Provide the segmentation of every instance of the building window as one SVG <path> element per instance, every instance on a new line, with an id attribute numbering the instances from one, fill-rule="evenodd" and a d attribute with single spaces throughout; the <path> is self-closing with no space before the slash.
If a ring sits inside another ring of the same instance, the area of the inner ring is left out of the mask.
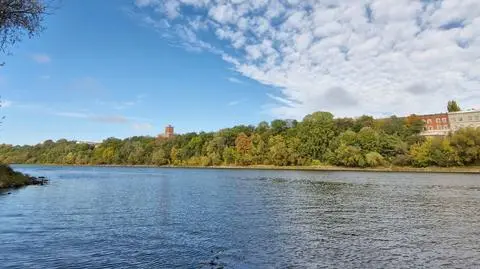
<path id="1" fill-rule="evenodd" d="M 445 123 L 447 123 L 447 118 L 442 118 L 442 122 Z"/>
<path id="2" fill-rule="evenodd" d="M 448 125 L 444 125 L 444 129 L 447 130 L 449 129 L 449 126 Z"/>
<path id="3" fill-rule="evenodd" d="M 436 118 L 436 122 L 438 125 L 441 121 L 440 118 Z"/>
<path id="4" fill-rule="evenodd" d="M 430 126 L 429 125 L 428 130 L 433 130 L 433 128 L 434 127 Z"/>
<path id="5" fill-rule="evenodd" d="M 476 121 L 480 120 L 480 116 L 478 115 L 476 115 L 475 118 L 475 120 L 478 120 Z"/>
<path id="6" fill-rule="evenodd" d="M 427 124 L 431 124 L 432 122 L 432 120 L 431 119 L 427 119 Z"/>
<path id="7" fill-rule="evenodd" d="M 464 118 L 460 117 L 459 116 L 458 121 L 463 121 L 463 119 Z"/>
<path id="8" fill-rule="evenodd" d="M 468 116 L 468 120 L 471 121 L 472 121 L 472 116 Z"/>

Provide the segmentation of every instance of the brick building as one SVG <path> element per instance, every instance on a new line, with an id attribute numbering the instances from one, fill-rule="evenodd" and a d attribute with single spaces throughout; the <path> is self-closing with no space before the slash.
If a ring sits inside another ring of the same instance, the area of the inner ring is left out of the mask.
<path id="1" fill-rule="evenodd" d="M 165 127 L 165 131 L 164 136 L 168 138 L 170 138 L 174 136 L 174 127 L 171 125 L 169 125 Z"/>
<path id="2" fill-rule="evenodd" d="M 449 115 L 446 113 L 441 113 L 437 114 L 419 115 L 418 117 L 425 123 L 424 130 L 421 135 L 428 136 L 441 136 L 446 135 L 450 132 L 450 128 Z"/>

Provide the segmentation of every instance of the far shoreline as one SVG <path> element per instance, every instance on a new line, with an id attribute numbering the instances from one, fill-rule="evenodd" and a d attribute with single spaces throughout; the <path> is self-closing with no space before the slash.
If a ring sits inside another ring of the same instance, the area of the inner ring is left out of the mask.
<path id="1" fill-rule="evenodd" d="M 259 170 L 282 171 L 303 171 L 336 172 L 369 172 L 404 173 L 435 173 L 468 174 L 480 174 L 480 166 L 464 167 L 427 167 L 423 168 L 409 167 L 399 167 L 395 166 L 389 167 L 365 168 L 358 168 L 334 166 L 282 166 L 262 165 L 240 166 L 200 166 L 178 165 L 164 165 L 160 166 L 154 165 L 108 165 L 104 164 L 94 165 L 62 164 L 10 164 L 13 165 L 36 166 L 78 167 L 113 167 L 136 168 L 157 168 L 180 169 L 190 169 L 235 170 Z"/>

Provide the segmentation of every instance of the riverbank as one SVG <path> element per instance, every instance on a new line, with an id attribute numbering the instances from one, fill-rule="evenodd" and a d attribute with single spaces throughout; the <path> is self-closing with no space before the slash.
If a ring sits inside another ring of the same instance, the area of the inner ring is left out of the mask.
<path id="1" fill-rule="evenodd" d="M 23 187 L 29 185 L 41 185 L 46 184 L 47 180 L 43 178 L 38 178 L 27 175 L 17 171 L 14 171 L 10 166 L 6 165 L 0 165 L 0 189 L 17 188 Z"/>
<path id="2" fill-rule="evenodd" d="M 161 167 L 176 168 L 193 168 L 216 169 L 228 169 L 273 170 L 284 170 L 293 171 L 297 170 L 304 171 L 326 171 L 339 172 L 343 171 L 360 172 L 399 172 L 422 173 L 461 173 L 480 174 L 480 167 L 452 167 L 448 168 L 442 167 L 429 167 L 425 168 L 405 167 L 388 167 L 366 168 L 356 168 L 333 166 L 281 166 L 259 165 L 254 165 L 250 166 L 210 166 L 206 167 L 200 166 L 163 166 Z"/>
<path id="3" fill-rule="evenodd" d="M 92 167 L 121 167 L 144 168 L 169 168 L 173 169 L 177 168 L 192 169 L 215 169 L 260 170 L 272 170 L 303 171 L 335 171 L 342 172 L 340 171 L 361 172 L 389 172 L 428 173 L 457 173 L 480 174 L 480 166 L 458 167 L 432 167 L 420 168 L 412 167 L 394 166 L 370 168 L 363 168 L 332 166 L 284 166 L 262 165 L 238 166 L 234 166 L 230 165 L 226 166 L 200 166 L 178 165 L 165 165 L 161 166 L 149 165 L 104 165 L 106 164 L 98 165 L 72 165 L 50 164 L 39 164 L 38 165 L 51 166 L 69 166 Z M 37 165 L 37 164 L 24 164 L 27 165 Z"/>
<path id="4" fill-rule="evenodd" d="M 253 166 L 222 166 L 208 167 L 186 166 L 167 166 L 173 168 L 179 168 L 177 167 L 185 168 L 228 169 L 242 169 L 265 170 L 291 170 L 314 171 L 335 171 L 342 172 L 340 171 L 363 172 L 393 172 L 436 173 L 463 173 L 480 174 L 480 167 L 453 167 L 455 168 L 435 167 L 420 168 L 410 167 L 388 167 L 366 168 L 354 168 L 334 166 L 278 166 L 258 165 Z"/>

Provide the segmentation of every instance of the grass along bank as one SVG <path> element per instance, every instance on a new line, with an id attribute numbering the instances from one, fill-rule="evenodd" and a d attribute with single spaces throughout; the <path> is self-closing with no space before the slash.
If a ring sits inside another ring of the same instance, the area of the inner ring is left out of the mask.
<path id="1" fill-rule="evenodd" d="M 340 171 L 363 172 L 398 172 L 421 173 L 459 173 L 480 174 L 480 166 L 449 167 L 426 167 L 420 168 L 416 167 L 394 166 L 384 166 L 363 168 L 355 167 L 347 167 L 326 165 L 322 166 L 285 166 L 263 165 L 235 166 L 206 166 L 184 165 L 146 166 L 142 165 L 132 167 L 152 167 L 175 168 L 185 168 L 224 169 L 229 169 L 274 170 L 287 170 L 310 171 Z"/>
<path id="2" fill-rule="evenodd" d="M 407 166 L 383 166 L 362 168 L 356 167 L 347 167 L 327 165 L 293 166 L 258 165 L 247 165 L 249 166 L 231 165 L 205 166 L 199 165 L 150 165 L 110 164 L 21 164 L 21 165 L 58 166 L 85 167 L 114 167 L 137 168 L 160 168 L 183 169 L 221 169 L 244 170 L 277 170 L 300 171 L 332 171 L 371 172 L 388 172 L 423 173 L 457 173 L 480 174 L 480 166 L 447 167 L 432 166 L 423 168 Z"/>

